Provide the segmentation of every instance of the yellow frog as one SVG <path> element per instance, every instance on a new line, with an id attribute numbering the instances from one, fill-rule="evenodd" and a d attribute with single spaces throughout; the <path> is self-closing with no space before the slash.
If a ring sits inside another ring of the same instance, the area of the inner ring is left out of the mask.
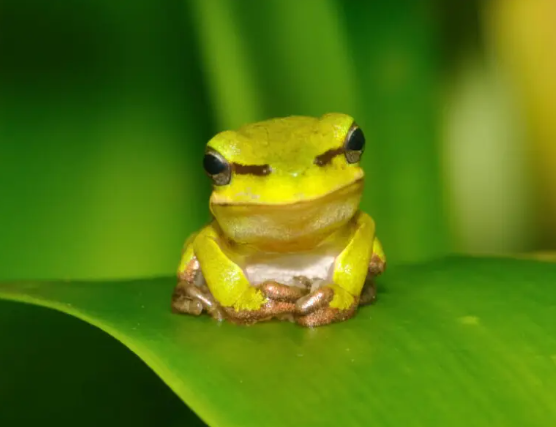
<path id="1" fill-rule="evenodd" d="M 235 131 L 223 131 L 208 141 L 204 158 L 204 169 L 214 184 L 209 204 L 214 220 L 186 241 L 178 270 L 179 282 L 172 299 L 173 312 L 199 315 L 205 310 L 216 318 L 246 324 L 273 318 L 292 320 L 303 326 L 317 326 L 351 318 L 359 305 L 374 301 L 373 277 L 384 272 L 386 260 L 381 244 L 375 235 L 375 223 L 369 215 L 359 210 L 364 174 L 360 161 L 365 145 L 365 135 L 349 115 L 333 113 L 318 118 L 298 116 L 279 118 L 246 125 Z"/>

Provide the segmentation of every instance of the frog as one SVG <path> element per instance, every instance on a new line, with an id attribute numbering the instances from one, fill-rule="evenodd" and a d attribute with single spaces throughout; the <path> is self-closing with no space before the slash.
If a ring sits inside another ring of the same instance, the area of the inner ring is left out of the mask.
<path id="1" fill-rule="evenodd" d="M 360 209 L 365 176 L 361 163 L 366 144 L 365 134 L 352 116 L 342 113 L 328 113 L 318 117 L 296 115 L 269 119 L 219 132 L 207 142 L 202 166 L 212 185 L 209 201 L 211 221 L 185 241 L 177 271 L 178 282 L 172 295 L 172 309 L 174 313 L 196 315 L 207 313 L 215 319 L 245 325 L 274 319 L 285 320 L 310 328 L 348 320 L 354 316 L 359 306 L 373 303 L 376 299 L 375 278 L 386 270 L 386 258 L 382 245 L 375 233 L 375 223 L 372 217 Z"/>

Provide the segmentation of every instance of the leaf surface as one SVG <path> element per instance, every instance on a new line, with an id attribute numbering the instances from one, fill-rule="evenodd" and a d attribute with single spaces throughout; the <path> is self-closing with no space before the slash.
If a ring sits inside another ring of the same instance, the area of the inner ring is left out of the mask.
<path id="1" fill-rule="evenodd" d="M 556 264 L 527 260 L 450 257 L 429 263 L 394 267 L 381 278 L 378 303 L 362 308 L 354 319 L 347 322 L 311 330 L 287 323 L 271 323 L 242 327 L 216 322 L 207 317 L 174 316 L 169 310 L 170 295 L 175 282 L 173 278 L 120 282 L 44 282 L 0 284 L 0 297 L 50 307 L 77 317 L 97 326 L 126 345 L 149 365 L 205 422 L 212 426 L 356 425 L 397 426 L 445 425 L 456 426 L 543 426 L 556 424 Z"/>

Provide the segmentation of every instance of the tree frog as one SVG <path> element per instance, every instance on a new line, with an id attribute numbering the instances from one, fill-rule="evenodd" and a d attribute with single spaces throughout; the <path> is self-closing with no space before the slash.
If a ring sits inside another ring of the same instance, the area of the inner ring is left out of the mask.
<path id="1" fill-rule="evenodd" d="M 328 113 L 319 118 L 299 116 L 277 118 L 243 126 L 235 131 L 223 131 L 208 141 L 203 162 L 204 170 L 213 182 L 209 205 L 214 220 L 186 240 L 178 269 L 178 284 L 173 293 L 172 308 L 174 312 L 198 315 L 205 311 L 219 320 L 226 319 L 235 323 L 249 324 L 274 318 L 289 320 L 310 328 L 348 319 L 354 315 L 358 306 L 372 302 L 375 297 L 373 278 L 385 271 L 386 259 L 381 244 L 375 234 L 375 224 L 372 217 L 358 209 L 363 189 L 364 171 L 359 163 L 366 144 L 362 130 L 348 114 Z"/>

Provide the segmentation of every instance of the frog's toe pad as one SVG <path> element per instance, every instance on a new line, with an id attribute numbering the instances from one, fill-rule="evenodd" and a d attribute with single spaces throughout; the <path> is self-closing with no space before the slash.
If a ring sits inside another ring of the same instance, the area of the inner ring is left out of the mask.
<path id="1" fill-rule="evenodd" d="M 203 309 L 202 304 L 198 301 L 185 298 L 179 298 L 172 301 L 172 310 L 174 313 L 183 314 L 200 315 Z"/>
<path id="2" fill-rule="evenodd" d="M 203 309 L 202 303 L 199 301 L 191 298 L 188 293 L 188 284 L 180 283 L 175 289 L 172 296 L 172 302 L 171 306 L 174 313 L 183 314 L 199 315 L 202 313 Z"/>
<path id="3" fill-rule="evenodd" d="M 322 287 L 308 295 L 298 300 L 296 304 L 296 314 L 295 319 L 298 324 L 307 327 L 313 327 L 325 325 L 346 320 L 352 317 L 355 313 L 359 303 L 359 299 L 349 295 L 350 301 L 345 309 L 337 307 L 333 303 L 344 291 L 333 285 Z"/>
<path id="4" fill-rule="evenodd" d="M 305 315 L 325 307 L 333 300 L 334 296 L 334 292 L 332 288 L 328 287 L 321 287 L 315 291 L 310 294 L 298 299 L 296 303 L 296 312 L 301 315 Z"/>
<path id="5" fill-rule="evenodd" d="M 273 301 L 296 302 L 301 298 L 308 293 L 308 289 L 295 286 L 290 286 L 284 285 L 274 281 L 268 281 L 261 284 L 259 288 L 263 293 L 269 300 Z"/>
<path id="6" fill-rule="evenodd" d="M 371 276 L 376 276 L 380 275 L 385 272 L 386 266 L 386 262 L 381 259 L 377 254 L 373 254 L 370 262 L 368 271 Z"/>
<path id="7" fill-rule="evenodd" d="M 277 318 L 287 320 L 292 320 L 292 314 L 295 310 L 295 304 L 292 302 L 284 301 L 268 300 L 259 310 L 237 310 L 232 307 L 223 307 L 224 316 L 229 322 L 248 325 Z"/>
<path id="8" fill-rule="evenodd" d="M 218 304 L 214 299 L 207 287 L 200 287 L 192 283 L 185 281 L 180 281 L 174 290 L 172 297 L 172 303 L 171 305 L 173 313 L 199 315 L 204 311 L 205 311 L 214 318 L 218 320 L 222 320 L 222 315 Z"/>
<path id="9" fill-rule="evenodd" d="M 354 316 L 357 308 L 357 304 L 354 304 L 346 310 L 341 310 L 327 306 L 320 308 L 309 314 L 296 317 L 296 322 L 300 325 L 306 327 L 316 327 L 338 322 L 344 321 Z"/>
<path id="10" fill-rule="evenodd" d="M 368 279 L 365 284 L 362 290 L 359 301 L 360 306 L 372 304 L 376 301 L 376 285 L 373 279 Z"/>

